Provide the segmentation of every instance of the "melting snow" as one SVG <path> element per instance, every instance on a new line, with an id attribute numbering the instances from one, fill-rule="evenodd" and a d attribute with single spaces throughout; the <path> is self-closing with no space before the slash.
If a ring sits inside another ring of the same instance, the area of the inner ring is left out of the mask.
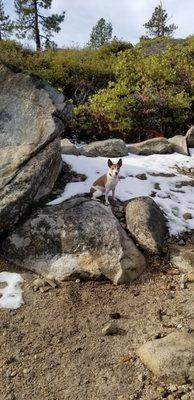
<path id="1" fill-rule="evenodd" d="M 181 168 L 190 168 L 194 169 L 194 151 L 190 151 L 191 157 L 182 155 L 177 153 L 162 155 L 141 156 L 132 154 L 122 158 L 123 164 L 120 173 L 121 178 L 116 189 L 116 196 L 119 200 L 124 201 L 141 196 L 148 196 L 153 195 L 156 202 L 163 210 L 167 216 L 170 234 L 176 235 L 187 230 L 194 229 L 194 188 L 190 183 L 194 181 L 191 177 L 182 173 Z M 87 179 L 83 182 L 71 182 L 66 185 L 64 191 L 61 196 L 48 204 L 58 204 L 76 195 L 81 194 L 89 193 L 91 185 L 99 176 L 107 171 L 107 158 L 101 157 L 91 157 L 67 155 L 62 156 L 63 161 L 70 165 L 74 172 L 86 175 Z M 192 213 L 193 219 L 185 220 L 182 215 L 187 212 Z M 135 175 L 146 173 L 147 179 L 143 180 L 138 179 Z M 182 186 L 182 182 L 186 182 L 186 185 Z M 111 159 L 116 162 L 118 159 Z"/>
<path id="2" fill-rule="evenodd" d="M 0 275 L 0 283 L 4 283 L 7 285 L 6 286 L 2 288 L 0 286 L 0 308 L 16 309 L 20 307 L 23 303 L 22 295 L 22 291 L 19 285 L 23 282 L 23 278 L 19 274 L 15 273 L 5 272 L 1 272 Z"/>

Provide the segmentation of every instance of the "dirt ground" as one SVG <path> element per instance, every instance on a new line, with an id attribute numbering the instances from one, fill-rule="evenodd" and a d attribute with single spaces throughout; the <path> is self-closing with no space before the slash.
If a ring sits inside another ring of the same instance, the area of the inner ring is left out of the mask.
<path id="1" fill-rule="evenodd" d="M 33 273 L 25 272 L 17 269 L 1 260 L 0 270 L 19 271 L 25 280 L 23 287 L 23 293 L 25 304 L 17 310 L 0 310 L 0 400 L 133 400 L 137 399 L 150 400 L 165 398 L 178 400 L 185 392 L 189 392 L 192 388 L 188 385 L 178 387 L 172 391 L 168 384 L 164 384 L 156 379 L 141 363 L 136 354 L 136 349 L 147 340 L 165 335 L 177 329 L 194 329 L 194 283 L 188 283 L 184 289 L 180 282 L 181 274 L 164 262 L 159 268 L 157 258 L 140 278 L 130 285 L 115 286 L 106 281 L 92 282 L 64 282 L 57 288 L 51 289 L 46 292 L 34 291 L 33 282 L 36 277 Z M 119 329 L 117 334 L 110 336 L 102 336 L 102 326 L 112 319 L 111 313 L 120 313 L 120 318 L 115 321 Z M 194 399 L 192 394 L 187 398 Z"/>

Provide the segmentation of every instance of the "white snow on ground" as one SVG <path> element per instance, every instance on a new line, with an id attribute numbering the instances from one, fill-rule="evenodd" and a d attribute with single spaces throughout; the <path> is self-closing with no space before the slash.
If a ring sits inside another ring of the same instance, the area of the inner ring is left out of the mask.
<path id="1" fill-rule="evenodd" d="M 22 291 L 20 287 L 20 285 L 23 281 L 23 279 L 20 274 L 7 272 L 1 272 L 0 275 L 0 283 L 4 283 L 7 285 L 4 287 L 2 289 L 0 285 L 0 308 L 16 309 L 20 307 L 23 303 L 22 295 Z"/>
<path id="2" fill-rule="evenodd" d="M 187 230 L 194 229 L 194 186 L 188 185 L 189 186 L 175 187 L 181 182 L 188 182 L 194 180 L 190 177 L 180 172 L 176 167 L 194 168 L 194 152 L 192 148 L 191 153 L 191 157 L 182 155 L 177 153 L 162 155 L 141 156 L 132 154 L 122 158 L 123 164 L 120 173 L 121 178 L 116 189 L 116 196 L 119 200 L 124 201 L 141 196 L 149 196 L 155 191 L 154 201 L 162 208 L 166 215 L 168 220 L 170 234 L 176 235 Z M 70 165 L 74 172 L 86 175 L 87 179 L 83 182 L 72 182 L 67 184 L 64 191 L 60 197 L 48 204 L 58 204 L 66 200 L 75 195 L 89 193 L 92 183 L 102 174 L 106 173 L 107 169 L 107 158 L 99 157 L 92 158 L 83 156 L 63 155 L 62 157 L 63 161 Z M 140 180 L 135 176 L 146 172 L 147 180 Z M 182 215 L 187 212 L 191 213 L 193 218 L 186 221 Z M 173 174 L 176 176 L 161 176 L 161 174 Z M 157 182 L 160 186 L 160 190 L 154 187 Z M 116 162 L 118 159 L 111 159 Z M 155 175 L 160 174 L 160 176 Z"/>

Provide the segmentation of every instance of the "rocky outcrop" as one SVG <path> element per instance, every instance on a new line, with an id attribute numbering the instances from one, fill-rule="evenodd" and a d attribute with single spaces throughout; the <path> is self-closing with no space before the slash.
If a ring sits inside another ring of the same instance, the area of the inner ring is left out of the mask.
<path id="1" fill-rule="evenodd" d="M 131 200 L 128 204 L 126 208 L 126 216 L 127 228 L 132 236 L 141 248 L 151 253 L 157 253 L 162 251 L 165 242 L 167 231 L 166 219 L 162 211 L 154 201 L 151 197 L 140 197 Z"/>
<path id="2" fill-rule="evenodd" d="M 185 136 L 179 135 L 177 135 L 169 139 L 169 141 L 172 147 L 173 151 L 184 155 L 189 155 L 187 145 L 187 141 Z"/>
<path id="3" fill-rule="evenodd" d="M 194 126 L 190 126 L 192 127 L 187 131 L 186 136 L 187 143 L 188 147 L 189 147 L 193 148 L 194 146 Z"/>
<path id="4" fill-rule="evenodd" d="M 144 155 L 161 154 L 165 154 L 172 153 L 173 151 L 172 147 L 168 140 L 164 138 L 153 138 L 155 139 L 150 139 L 142 142 L 133 144 L 128 147 L 128 150 L 132 153 L 139 155 Z"/>
<path id="5" fill-rule="evenodd" d="M 36 77 L 16 71 L 0 63 L 0 129 L 1 133 L 0 138 L 0 233 L 12 227 L 24 213 L 35 198 L 38 199 L 48 194 L 52 188 L 59 173 L 61 165 L 60 146 L 60 135 L 64 127 L 62 120 L 62 116 L 70 118 L 70 109 L 65 100 L 63 95 L 59 94 L 46 83 Z"/>
<path id="6" fill-rule="evenodd" d="M 123 140 L 119 139 L 110 139 L 106 140 L 93 142 L 89 144 L 84 146 L 80 149 L 80 153 L 85 156 L 90 157 L 96 157 L 100 156 L 105 157 L 118 157 L 127 156 L 128 154 L 128 149 Z"/>
<path id="7" fill-rule="evenodd" d="M 62 154 L 73 155 L 78 155 L 80 154 L 79 151 L 73 143 L 68 139 L 62 139 L 61 142 L 61 150 Z"/>
<path id="8" fill-rule="evenodd" d="M 157 339 L 150 341 L 146 343 L 138 349 L 137 353 L 141 359 L 142 362 L 159 378 L 166 381 L 178 384 L 183 384 L 189 382 L 194 384 L 194 333 L 174 332 L 161 339 Z"/>
<path id="9" fill-rule="evenodd" d="M 104 276 L 116 284 L 132 281 L 139 276 L 145 267 L 145 259 L 134 243 L 126 234 L 113 215 L 111 209 L 98 202 L 85 199 L 86 198 L 77 198 L 65 202 L 56 206 L 47 207 L 38 210 L 31 215 L 31 217 L 6 238 L 3 244 L 3 249 L 5 257 L 9 260 L 20 266 L 31 270 L 44 276 L 51 275 L 55 278 L 60 279 L 74 278 L 78 276 L 93 278 L 95 279 Z"/>

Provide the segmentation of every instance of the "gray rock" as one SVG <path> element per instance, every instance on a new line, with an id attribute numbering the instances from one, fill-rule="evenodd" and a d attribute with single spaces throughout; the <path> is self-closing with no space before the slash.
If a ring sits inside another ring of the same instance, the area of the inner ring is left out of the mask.
<path id="1" fill-rule="evenodd" d="M 151 139 L 138 143 L 136 143 L 128 147 L 128 150 L 132 153 L 142 155 L 162 154 L 166 154 L 174 152 L 173 151 L 172 147 L 168 140 L 164 138 L 153 138 L 155 139 Z"/>
<path id="2" fill-rule="evenodd" d="M 3 251 L 6 259 L 11 260 L 16 264 L 22 267 L 29 269 L 45 276 L 51 275 L 56 279 L 64 279 L 82 277 L 97 278 L 104 276 L 116 284 L 132 281 L 139 276 L 145 267 L 145 261 L 144 257 L 132 241 L 121 227 L 116 219 L 113 215 L 111 209 L 98 202 L 93 201 L 82 198 L 77 198 L 65 202 L 57 206 L 45 207 L 34 212 L 28 220 L 18 227 L 6 238 L 3 244 Z"/>
<path id="3" fill-rule="evenodd" d="M 147 175 L 144 173 L 140 174 L 137 174 L 135 177 L 141 180 L 147 180 Z"/>
<path id="4" fill-rule="evenodd" d="M 108 336 L 112 335 L 117 334 L 119 330 L 118 329 L 117 324 L 114 322 L 111 321 L 107 323 L 103 326 L 102 331 L 102 335 L 104 336 Z"/>
<path id="5" fill-rule="evenodd" d="M 192 127 L 187 131 L 186 136 L 187 143 L 188 147 L 189 147 L 193 148 L 194 146 L 194 126 L 190 126 Z"/>
<path id="6" fill-rule="evenodd" d="M 159 378 L 167 381 L 172 383 L 183 384 L 189 382 L 194 383 L 194 334 L 190 333 L 180 332 L 174 332 L 161 339 L 155 339 L 146 343 L 139 348 L 137 352 L 142 362 Z"/>
<path id="7" fill-rule="evenodd" d="M 102 156 L 103 157 L 120 157 L 128 155 L 128 149 L 123 140 L 119 139 L 110 139 L 106 140 L 93 142 L 89 144 L 84 146 L 80 149 L 80 153 L 85 156 L 92 157 Z"/>
<path id="8" fill-rule="evenodd" d="M 165 238 L 167 233 L 167 226 L 165 217 L 162 211 L 154 201 L 151 197 L 139 197 L 131 200 L 128 204 L 126 208 L 126 214 L 127 228 L 132 236 L 142 249 L 152 253 L 156 253 L 160 252 L 163 248 L 165 242 Z"/>
<path id="9" fill-rule="evenodd" d="M 62 139 L 61 142 L 61 150 L 62 154 L 73 155 L 78 155 L 80 154 L 79 151 L 73 143 L 68 139 Z"/>
<path id="10" fill-rule="evenodd" d="M 178 268 L 180 271 L 187 272 L 194 272 L 194 249 L 193 245 L 188 245 L 185 247 L 180 246 L 176 245 L 171 245 L 170 248 L 170 260 L 174 267 Z"/>
<path id="11" fill-rule="evenodd" d="M 61 167 L 60 144 L 60 134 L 64 128 L 61 118 L 62 114 L 66 115 L 66 103 L 64 97 L 39 78 L 16 71 L 0 63 L 0 134 L 0 233 L 13 226 L 24 213 L 35 198 L 38 199 L 50 192 L 55 182 Z"/>
<path id="12" fill-rule="evenodd" d="M 189 155 L 187 145 L 187 141 L 185 136 L 179 135 L 177 135 L 173 137 L 169 139 L 168 139 L 173 149 L 173 151 L 184 155 Z"/>
<path id="13" fill-rule="evenodd" d="M 183 218 L 186 220 L 192 219 L 193 217 L 191 213 L 189 212 L 187 212 L 183 214 Z"/>
<path id="14" fill-rule="evenodd" d="M 53 186 L 60 171 L 61 165 L 61 161 L 60 144 L 58 138 L 49 144 L 34 157 L 33 157 L 23 166 L 17 170 L 18 172 L 14 179 L 9 182 L 0 192 L 0 233 L 9 229 L 16 224 L 33 202 L 38 200 L 47 195 L 51 191 Z"/>

